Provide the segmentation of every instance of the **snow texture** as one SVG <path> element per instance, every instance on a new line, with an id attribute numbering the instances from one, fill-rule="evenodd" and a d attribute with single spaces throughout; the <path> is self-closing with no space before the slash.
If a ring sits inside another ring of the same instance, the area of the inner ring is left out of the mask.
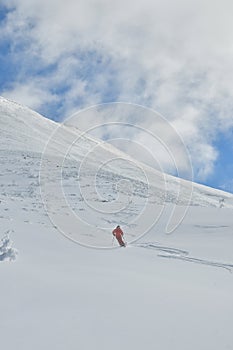
<path id="1" fill-rule="evenodd" d="M 1 166 L 0 181 L 0 215 L 2 232 L 12 231 L 11 237 L 20 253 L 20 258 L 13 264 L 0 264 L 1 296 L 0 301 L 1 347 L 10 350 L 16 349 L 29 350 L 78 350 L 158 349 L 165 350 L 231 350 L 233 342 L 232 328 L 233 318 L 233 253 L 233 236 L 232 195 L 221 191 L 194 184 L 190 205 L 181 223 L 171 235 L 166 232 L 167 222 L 176 204 L 181 210 L 188 201 L 188 182 L 166 175 L 167 189 L 163 188 L 164 175 L 148 167 L 143 168 L 150 180 L 149 187 L 141 170 L 143 165 L 136 163 L 131 167 L 128 157 L 111 146 L 103 145 L 93 138 L 80 136 L 79 131 L 65 126 L 58 129 L 58 125 L 17 104 L 0 97 L 0 124 L 1 128 L 0 147 Z M 2 239 L 0 251 L 1 260 L 16 258 L 16 252 L 11 245 L 8 232 Z M 111 231 L 117 223 L 121 224 L 128 244 L 126 248 L 118 248 L 116 241 L 112 241 Z M 67 145 L 78 136 L 78 142 L 64 160 L 64 153 Z M 120 161 L 109 163 L 107 168 L 98 166 L 106 160 L 120 155 Z M 56 178 L 62 179 L 62 188 L 66 197 L 66 203 L 62 198 L 56 184 Z M 46 155 L 43 151 L 51 135 L 55 135 Z M 140 230 L 148 228 L 148 222 L 153 224 L 139 240 Z M 94 144 L 97 151 L 85 157 Z M 109 249 L 86 249 L 87 245 Z M 44 173 L 40 176 L 41 164 L 45 166 Z M 63 228 L 67 230 L 63 235 L 59 233 Z M 78 171 L 80 164 L 84 165 L 82 171 Z M 176 190 L 182 188 L 178 197 Z M 43 193 L 46 207 L 42 200 Z"/>
<path id="2" fill-rule="evenodd" d="M 12 246 L 13 242 L 10 239 L 10 231 L 7 231 L 4 235 L 0 242 L 0 261 L 12 261 L 16 260 L 16 259 L 18 252 L 16 249 L 12 248 Z"/>

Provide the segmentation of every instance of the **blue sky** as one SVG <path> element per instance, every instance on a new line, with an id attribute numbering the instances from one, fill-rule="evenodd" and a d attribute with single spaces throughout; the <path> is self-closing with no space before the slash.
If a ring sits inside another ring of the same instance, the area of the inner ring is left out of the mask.
<path id="1" fill-rule="evenodd" d="M 219 2 L 192 0 L 188 2 L 183 0 L 166 1 L 156 0 L 135 1 L 130 0 L 111 2 L 111 7 L 108 0 L 69 0 L 69 7 L 65 1 L 25 0 L 3 0 L 0 6 L 1 37 L 0 42 L 0 95 L 26 105 L 47 117 L 59 121 L 79 110 L 100 103 L 119 101 L 138 104 L 154 109 L 164 116 L 181 136 L 191 155 L 195 181 L 233 192 L 232 152 L 233 148 L 233 56 L 232 25 L 233 5 L 230 0 Z M 112 121 L 109 115 L 107 121 Z"/>
<path id="2" fill-rule="evenodd" d="M 219 133 L 217 137 L 215 142 L 215 146 L 218 150 L 219 154 L 217 161 L 215 163 L 215 168 L 213 174 L 206 180 L 206 184 L 212 187 L 216 187 L 216 183 L 218 187 L 227 191 L 233 192 L 233 141 L 232 143 L 233 137 L 233 130 L 228 130 L 230 131 L 226 134 Z"/>

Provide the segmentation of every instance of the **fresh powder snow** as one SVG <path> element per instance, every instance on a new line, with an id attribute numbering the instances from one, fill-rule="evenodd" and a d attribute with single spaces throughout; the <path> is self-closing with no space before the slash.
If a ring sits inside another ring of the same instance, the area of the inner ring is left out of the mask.
<path id="1" fill-rule="evenodd" d="M 166 175 L 135 160 L 113 147 L 81 132 L 71 126 L 58 124 L 43 117 L 25 107 L 0 97 L 0 115 L 1 135 L 0 142 L 1 164 L 0 183 L 1 189 L 0 206 L 1 228 L 0 244 L 1 308 L 1 348 L 29 350 L 117 349 L 206 350 L 233 349 L 232 325 L 233 319 L 233 215 L 233 195 Z M 111 233 L 117 224 L 121 225 L 128 243 L 127 248 L 119 248 Z"/>

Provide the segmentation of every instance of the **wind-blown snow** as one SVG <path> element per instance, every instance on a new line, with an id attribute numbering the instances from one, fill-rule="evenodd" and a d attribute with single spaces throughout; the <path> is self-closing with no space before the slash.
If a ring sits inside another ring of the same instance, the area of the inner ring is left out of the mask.
<path id="1" fill-rule="evenodd" d="M 13 242 L 10 239 L 10 231 L 7 231 L 4 235 L 0 242 L 0 261 L 12 261 L 16 259 L 18 253 L 16 249 L 12 248 L 12 246 Z"/>
<path id="2" fill-rule="evenodd" d="M 31 350 L 99 349 L 103 350 L 130 349 L 194 350 L 198 349 L 215 350 L 232 348 L 233 294 L 233 256 L 232 251 L 233 239 L 232 195 L 202 186 L 194 184 L 190 206 L 182 222 L 172 234 L 166 234 L 167 223 L 176 203 L 180 209 L 189 202 L 189 182 L 166 176 L 166 190 L 164 190 L 164 175 L 131 159 L 114 148 L 81 133 L 76 129 L 65 126 L 61 127 L 26 108 L 0 98 L 0 116 L 1 134 L 0 213 L 2 233 L 12 229 L 11 238 L 19 252 L 17 261 L 12 264 L 0 263 L 1 293 L 1 348 Z M 112 242 L 111 230 L 118 221 L 122 225 L 126 240 L 132 243 L 126 248 L 116 249 L 116 242 Z M 61 197 L 56 185 L 56 177 L 61 178 L 66 202 Z M 114 248 L 110 249 L 89 249 L 73 243 L 72 239 L 86 245 Z M 147 228 L 149 223 L 155 223 L 141 239 L 136 240 L 140 234 L 139 228 Z M 75 145 L 64 159 L 64 153 L 71 141 L 77 139 Z M 104 167 L 97 167 L 112 158 L 119 160 Z M 44 147 L 53 133 L 52 142 L 43 154 Z M 46 211 L 41 198 L 40 185 L 47 206 Z M 69 228 L 65 234 L 70 240 L 60 234 L 59 230 Z M 1 245 L 9 248 L 9 241 L 6 237 Z M 97 148 L 95 152 L 88 153 L 94 144 Z M 97 174 L 94 186 L 92 181 L 97 169 Z M 83 168 L 79 171 L 80 163 Z"/>

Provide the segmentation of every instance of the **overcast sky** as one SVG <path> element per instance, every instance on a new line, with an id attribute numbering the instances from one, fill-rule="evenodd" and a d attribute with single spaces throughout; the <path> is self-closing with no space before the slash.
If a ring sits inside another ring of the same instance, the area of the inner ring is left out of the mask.
<path id="1" fill-rule="evenodd" d="M 117 101 L 139 104 L 154 109 L 166 118 L 182 138 L 191 155 L 194 172 L 194 180 L 208 185 L 233 191 L 233 37 L 233 0 L 123 0 L 114 1 L 108 0 L 2 0 L 0 7 L 1 33 L 0 50 L 0 94 L 30 107 L 48 117 L 57 120 L 62 120 L 76 111 L 96 104 Z"/>

